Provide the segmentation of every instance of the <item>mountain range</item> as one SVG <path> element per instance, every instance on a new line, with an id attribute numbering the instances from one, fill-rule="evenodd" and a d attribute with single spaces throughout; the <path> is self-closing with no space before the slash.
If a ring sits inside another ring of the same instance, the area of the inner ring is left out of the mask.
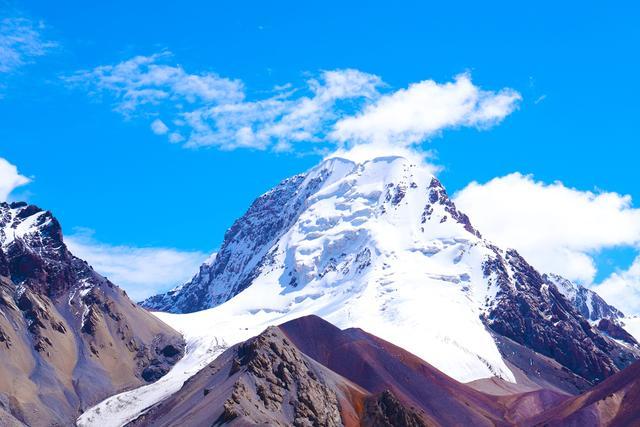
<path id="1" fill-rule="evenodd" d="M 424 167 L 403 157 L 383 157 L 360 163 L 338 158 L 328 159 L 308 172 L 288 179 L 257 199 L 226 233 L 218 254 L 204 265 L 191 281 L 169 292 L 144 301 L 142 305 L 151 310 L 185 314 L 211 309 L 198 315 L 218 322 L 217 313 L 233 311 L 237 315 L 270 318 L 275 324 L 297 317 L 316 313 L 340 328 L 367 326 L 368 331 L 414 353 L 454 379 L 465 382 L 492 376 L 514 381 L 524 362 L 517 357 L 525 347 L 568 369 L 572 377 L 559 379 L 554 374 L 547 380 L 560 388 L 578 392 L 629 365 L 639 354 L 633 339 L 617 329 L 623 315 L 592 292 L 557 276 L 541 274 L 513 249 L 502 249 L 482 237 L 465 214 L 458 210 L 441 183 Z M 602 330 L 597 326 L 605 318 Z"/>
<path id="2" fill-rule="evenodd" d="M 640 347 L 625 315 L 590 290 L 550 272 L 540 272 L 515 250 L 496 246 L 474 227 L 471 219 L 457 208 L 440 181 L 421 162 L 401 157 L 382 157 L 360 162 L 331 157 L 305 173 L 285 180 L 258 198 L 225 234 L 222 245 L 187 283 L 135 305 L 126 293 L 69 252 L 65 245 L 60 225 L 51 213 L 24 203 L 0 204 L 0 423 L 20 425 L 69 425 L 75 418 L 79 426 L 166 425 L 364 425 L 368 426 L 479 425 L 561 425 L 569 420 L 576 425 L 623 425 L 635 419 Z"/>

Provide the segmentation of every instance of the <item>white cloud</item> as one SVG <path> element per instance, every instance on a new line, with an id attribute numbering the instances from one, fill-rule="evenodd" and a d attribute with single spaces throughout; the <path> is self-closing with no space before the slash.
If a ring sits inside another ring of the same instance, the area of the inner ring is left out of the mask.
<path id="1" fill-rule="evenodd" d="M 432 80 L 427 80 L 412 84 L 406 89 L 402 89 L 382 97 L 355 116 L 342 119 L 337 122 L 332 136 L 342 142 L 390 143 L 404 146 L 418 143 L 443 129 L 460 126 L 488 127 L 499 122 L 513 111 L 521 97 L 518 93 L 510 89 L 504 89 L 498 92 L 484 91 L 473 84 L 468 74 L 463 74 L 456 77 L 454 81 L 440 84 Z"/>
<path id="2" fill-rule="evenodd" d="M 182 251 L 170 248 L 119 246 L 111 245 L 99 242 L 92 238 L 91 231 L 80 229 L 73 235 L 65 237 L 65 241 L 71 252 L 78 257 L 87 261 L 97 271 L 107 277 L 113 282 L 127 291 L 133 300 L 138 301 L 150 296 L 160 293 L 189 280 L 207 258 L 208 254 L 195 251 Z"/>
<path id="3" fill-rule="evenodd" d="M 169 130 L 169 128 L 159 119 L 157 119 L 152 122 L 150 127 L 154 134 L 158 135 L 162 135 L 166 134 Z"/>
<path id="4" fill-rule="evenodd" d="M 640 258 L 639 256 L 628 270 L 614 273 L 601 284 L 597 285 L 593 289 L 609 303 L 620 309 L 627 315 L 640 315 Z"/>
<path id="5" fill-rule="evenodd" d="M 240 81 L 220 77 L 214 73 L 189 74 L 180 66 L 172 66 L 160 63 L 171 56 L 170 52 L 163 52 L 149 56 L 138 56 L 114 65 L 106 65 L 97 67 L 91 70 L 80 71 L 63 79 L 69 83 L 76 85 L 86 85 L 94 93 L 107 93 L 114 97 L 116 110 L 124 114 L 130 114 L 141 107 L 150 105 L 155 106 L 168 101 L 175 103 L 185 102 L 190 103 L 205 102 L 210 103 L 225 103 L 241 101 L 244 96 L 243 85 Z"/>
<path id="6" fill-rule="evenodd" d="M 20 174 L 16 166 L 10 163 L 5 158 L 0 158 L 0 202 L 6 201 L 12 191 L 17 188 L 31 182 L 31 179 Z"/>
<path id="7" fill-rule="evenodd" d="M 640 242 L 640 209 L 633 208 L 631 197 L 610 192 L 600 192 L 582 191 L 567 187 L 558 182 L 551 184 L 536 181 L 530 176 L 515 173 L 480 184 L 475 181 L 456 194 L 454 199 L 459 208 L 469 215 L 475 226 L 489 239 L 504 247 L 511 247 L 516 249 L 541 271 L 556 273 L 588 285 L 593 281 L 596 271 L 593 255 L 602 250 L 620 246 L 637 246 Z"/>
<path id="8" fill-rule="evenodd" d="M 423 81 L 397 91 L 390 91 L 378 76 L 353 69 L 323 71 L 299 88 L 289 83 L 277 86 L 267 97 L 248 100 L 242 81 L 221 77 L 212 73 L 189 74 L 182 67 L 166 65 L 172 54 L 164 52 L 149 56 L 138 56 L 118 64 L 97 67 L 92 70 L 79 72 L 65 79 L 68 83 L 86 85 L 93 94 L 107 94 L 115 100 L 115 109 L 129 117 L 134 114 L 171 115 L 172 120 L 163 122 L 169 141 L 191 147 L 212 146 L 226 150 L 240 148 L 290 150 L 298 143 L 312 143 L 321 149 L 351 146 L 356 143 L 385 143 L 404 146 L 419 142 L 436 132 L 449 127 L 464 126 L 486 127 L 498 122 L 514 110 L 521 95 L 510 89 L 493 92 L 483 90 L 474 85 L 467 74 L 460 75 L 452 82 L 440 84 L 430 80 Z"/>
<path id="9" fill-rule="evenodd" d="M 28 19 L 24 18 L 11 17 L 0 20 L 0 73 L 7 73 L 12 72 L 23 66 L 32 62 L 34 58 L 42 56 L 58 45 L 53 42 L 42 39 L 41 31 L 44 24 L 37 24 Z"/>
<path id="10" fill-rule="evenodd" d="M 277 150 L 288 150 L 295 142 L 321 142 L 339 113 L 336 102 L 357 99 L 369 99 L 377 96 L 376 88 L 381 85 L 380 77 L 354 70 L 348 69 L 322 72 L 319 79 L 312 79 L 307 82 L 309 94 L 300 96 L 297 91 L 286 88 L 272 97 L 256 101 L 224 104 L 199 109 L 184 114 L 184 118 L 191 128 L 191 133 L 186 145 L 193 146 L 213 145 L 225 149 L 242 148 L 240 147 L 263 149 L 271 147 Z"/>

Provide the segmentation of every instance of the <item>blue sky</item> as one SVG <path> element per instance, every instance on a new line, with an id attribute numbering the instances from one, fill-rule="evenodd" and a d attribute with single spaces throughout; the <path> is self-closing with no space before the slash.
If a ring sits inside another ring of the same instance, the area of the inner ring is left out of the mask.
<path id="1" fill-rule="evenodd" d="M 124 254 L 155 247 L 188 254 L 184 265 L 193 266 L 220 243 L 224 232 L 254 198 L 284 178 L 307 169 L 323 158 L 316 149 L 332 150 L 334 143 L 297 141 L 284 150 L 274 142 L 258 149 L 216 144 L 196 147 L 167 141 L 180 108 L 205 104 L 201 92 L 195 101 L 174 85 L 169 98 L 126 110 L 120 86 L 105 84 L 105 69 L 97 74 L 97 67 L 112 67 L 141 56 L 191 76 L 216 75 L 228 96 L 239 83 L 246 101 L 270 99 L 278 93 L 295 89 L 294 100 L 310 92 L 309 80 L 323 81 L 323 71 L 351 69 L 380 78 L 379 92 L 389 94 L 425 79 L 444 84 L 466 72 L 476 87 L 496 94 L 508 87 L 521 97 L 495 126 L 457 126 L 422 135 L 421 148 L 435 151 L 435 162 L 443 168 L 439 176 L 452 194 L 462 190 L 473 181 L 483 183 L 518 172 L 522 182 L 546 194 L 555 180 L 578 192 L 613 192 L 640 200 L 636 169 L 640 120 L 637 46 L 640 41 L 639 8 L 631 2 L 490 2 L 323 2 L 313 6 L 295 2 L 237 2 L 225 5 L 202 1 L 166 2 L 1 1 L 4 36 L 16 30 L 16 22 L 32 31 L 33 44 L 14 47 L 21 60 L 2 63 L 0 43 L 0 155 L 32 181 L 14 190 L 10 199 L 26 199 L 54 212 L 68 233 L 84 244 Z M 555 242 L 592 258 L 598 267 L 593 280 L 599 283 L 615 271 L 625 275 L 637 254 L 635 237 L 608 240 L 597 235 L 588 242 Z M 367 96 L 337 106 L 333 114 L 350 114 L 361 110 Z M 635 217 L 632 201 L 602 220 L 620 223 L 615 212 Z M 172 126 L 166 133 L 156 134 L 149 128 L 156 118 Z M 164 283 L 151 283 L 146 290 L 180 280 L 168 273 Z M 548 206 L 546 210 L 563 209 L 572 218 L 582 213 L 569 208 Z M 635 236 L 634 222 L 619 234 Z"/>

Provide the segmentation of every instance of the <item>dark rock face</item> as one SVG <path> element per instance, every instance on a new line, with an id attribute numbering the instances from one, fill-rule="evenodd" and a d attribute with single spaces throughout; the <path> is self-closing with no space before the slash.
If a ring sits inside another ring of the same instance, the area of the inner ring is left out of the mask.
<path id="1" fill-rule="evenodd" d="M 469 217 L 465 214 L 459 211 L 453 202 L 449 197 L 446 190 L 439 180 L 435 178 L 433 178 L 430 184 L 430 190 L 428 198 L 428 203 L 425 207 L 422 217 L 422 221 L 423 223 L 431 219 L 431 214 L 433 210 L 432 206 L 437 203 L 445 206 L 445 210 L 453 220 L 463 225 L 468 232 L 480 238 L 482 237 L 479 231 L 474 228 L 471 223 Z M 448 217 L 443 217 L 440 221 L 446 221 Z"/>
<path id="2" fill-rule="evenodd" d="M 376 396 L 368 398 L 365 402 L 365 413 L 361 424 L 369 426 L 392 427 L 426 427 L 427 425 L 415 412 L 403 406 L 393 394 L 387 390 Z"/>
<path id="3" fill-rule="evenodd" d="M 7 277 L 10 275 L 9 266 L 8 261 L 4 252 L 1 247 L 0 249 L 0 276 Z"/>
<path id="4" fill-rule="evenodd" d="M 203 265 L 198 274 L 178 291 L 171 291 L 165 294 L 154 296 L 140 303 L 149 309 L 179 313 L 185 313 L 197 311 L 222 303 L 248 286 L 259 270 L 260 264 L 252 266 L 248 265 L 253 260 L 256 253 L 265 256 L 271 242 L 277 238 L 296 217 L 283 217 L 282 212 L 286 211 L 286 205 L 292 203 L 302 203 L 304 199 L 299 192 L 312 193 L 318 182 L 309 182 L 305 189 L 301 188 L 305 175 L 298 175 L 284 181 L 272 190 L 255 200 L 246 213 L 232 225 L 225 234 L 223 243 L 212 265 Z M 228 288 L 216 295 L 212 295 L 210 290 L 214 282 L 230 281 Z"/>
<path id="5" fill-rule="evenodd" d="M 602 331 L 612 338 L 623 341 L 634 346 L 638 346 L 638 343 L 634 337 L 632 336 L 618 324 L 614 321 L 605 318 L 600 320 L 597 326 L 598 330 Z"/>
<path id="6" fill-rule="evenodd" d="M 577 395 L 589 389 L 592 385 L 590 382 L 570 370 L 558 362 L 504 336 L 495 334 L 494 338 L 501 354 L 504 360 L 510 364 L 509 366 L 514 373 L 518 370 L 530 381 L 534 383 L 541 388 L 547 388 L 551 390 L 555 390 L 572 395 Z"/>
<path id="7" fill-rule="evenodd" d="M 71 255 L 64 242 L 60 225 L 51 213 L 23 203 L 0 203 L 0 360 L 0 398 L 5 395 L 12 403 L 7 410 L 12 416 L 29 425 L 71 425 L 79 412 L 112 394 L 156 379 L 165 374 L 183 353 L 184 343 L 181 336 L 159 320 L 131 302 L 123 291 L 93 270 L 86 262 Z"/>
<path id="8" fill-rule="evenodd" d="M 484 275 L 499 288 L 495 302 L 484 319 L 489 328 L 498 333 L 557 361 L 592 384 L 601 381 L 629 365 L 639 357 L 639 352 L 621 346 L 592 327 L 589 323 L 559 291 L 556 287 L 551 285 L 514 250 L 507 251 L 504 256 L 496 249 L 495 256 L 484 263 Z M 509 270 L 512 274 L 510 281 Z"/>

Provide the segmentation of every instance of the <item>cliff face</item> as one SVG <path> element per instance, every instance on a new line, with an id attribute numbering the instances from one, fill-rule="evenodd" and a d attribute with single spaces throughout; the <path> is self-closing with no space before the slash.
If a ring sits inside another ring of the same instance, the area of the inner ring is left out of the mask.
<path id="1" fill-rule="evenodd" d="M 61 226 L 51 213 L 23 203 L 1 204 L 0 209 L 0 359 L 0 409 L 29 426 L 71 425 L 80 412 L 110 395 L 128 388 L 137 387 L 162 376 L 182 356 L 184 343 L 181 336 L 168 326 L 132 302 L 121 289 L 97 273 L 86 263 L 71 254 L 64 243 Z"/>

